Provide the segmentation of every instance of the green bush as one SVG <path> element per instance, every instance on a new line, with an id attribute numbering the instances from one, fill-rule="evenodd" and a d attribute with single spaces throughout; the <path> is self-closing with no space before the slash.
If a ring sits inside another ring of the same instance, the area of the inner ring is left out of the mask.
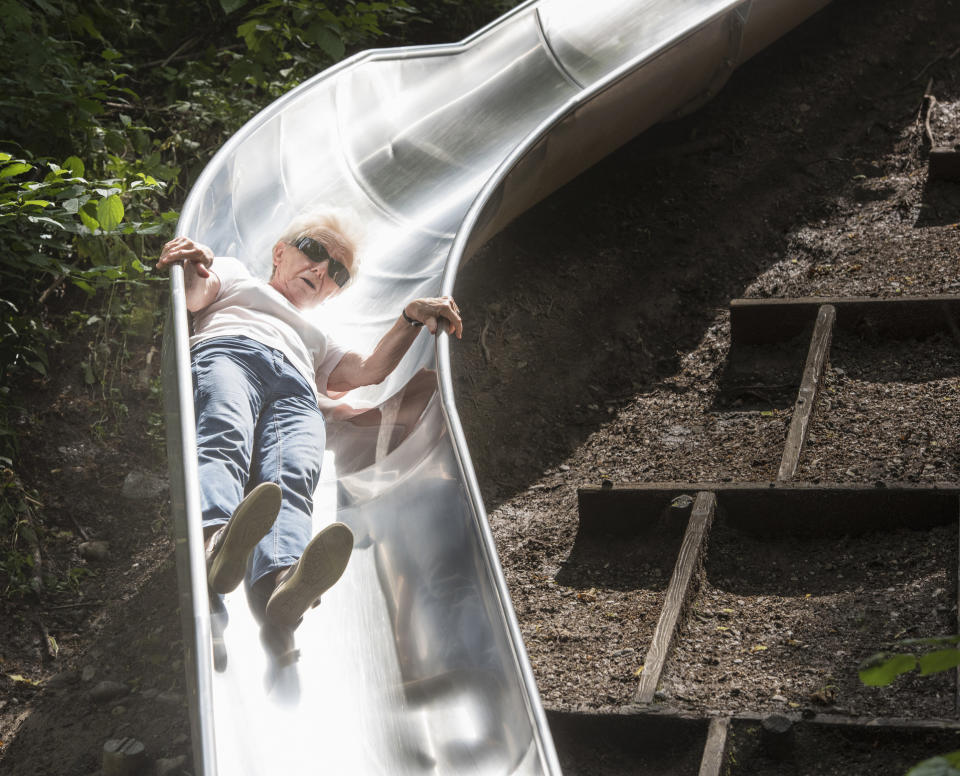
<path id="1" fill-rule="evenodd" d="M 164 185 L 148 174 L 128 172 L 128 177 L 93 180 L 84 177 L 84 164 L 78 157 L 68 157 L 62 164 L 14 157 L 0 151 L 0 239 L 5 249 L 0 255 L 0 390 L 8 390 L 11 376 L 25 367 L 45 375 L 49 363 L 45 348 L 56 335 L 44 315 L 44 305 L 53 291 L 67 283 L 91 294 L 116 282 L 135 282 L 147 271 L 134 249 L 137 238 L 162 233 L 175 214 L 158 215 L 158 197 Z"/>

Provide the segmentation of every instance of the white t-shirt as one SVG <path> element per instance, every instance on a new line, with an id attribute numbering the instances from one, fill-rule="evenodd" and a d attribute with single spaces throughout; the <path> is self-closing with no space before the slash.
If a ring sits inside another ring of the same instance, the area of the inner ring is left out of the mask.
<path id="1" fill-rule="evenodd" d="M 220 280 L 220 290 L 211 304 L 194 314 L 191 347 L 202 341 L 218 337 L 245 336 L 269 347 L 279 349 L 307 381 L 315 391 L 326 392 L 327 380 L 347 350 L 304 317 L 300 311 L 278 291 L 267 283 L 252 276 L 243 263 L 232 257 L 216 257 L 211 269 Z"/>

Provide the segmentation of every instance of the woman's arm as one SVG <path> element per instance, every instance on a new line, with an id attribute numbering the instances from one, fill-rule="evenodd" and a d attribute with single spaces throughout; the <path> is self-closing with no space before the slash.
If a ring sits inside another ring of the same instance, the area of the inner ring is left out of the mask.
<path id="1" fill-rule="evenodd" d="M 183 263 L 184 269 L 185 290 L 188 311 L 195 312 L 202 309 L 214 301 L 220 288 L 220 280 L 215 273 L 209 271 L 214 259 L 213 253 L 210 248 L 184 237 L 180 237 L 170 241 L 164 245 L 157 265 L 157 269 L 164 269 L 175 263 Z"/>
<path id="2" fill-rule="evenodd" d="M 436 334 L 442 326 L 449 333 L 461 339 L 463 326 L 458 307 L 452 297 L 418 299 L 411 302 L 403 309 L 406 317 L 415 322 L 410 324 L 402 314 L 379 342 L 372 353 L 366 356 L 352 351 L 347 352 L 330 374 L 326 386 L 319 386 L 322 391 L 342 393 L 358 387 L 380 383 L 396 368 L 419 334 L 421 326 L 425 326 L 432 334 Z"/>

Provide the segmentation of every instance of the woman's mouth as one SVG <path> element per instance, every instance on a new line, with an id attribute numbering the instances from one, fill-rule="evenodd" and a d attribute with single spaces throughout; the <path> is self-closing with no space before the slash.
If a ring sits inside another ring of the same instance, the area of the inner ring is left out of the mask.
<path id="1" fill-rule="evenodd" d="M 300 278 L 312 288 L 310 289 L 316 290 L 316 286 L 314 284 L 310 279 L 306 277 L 304 277 Z"/>

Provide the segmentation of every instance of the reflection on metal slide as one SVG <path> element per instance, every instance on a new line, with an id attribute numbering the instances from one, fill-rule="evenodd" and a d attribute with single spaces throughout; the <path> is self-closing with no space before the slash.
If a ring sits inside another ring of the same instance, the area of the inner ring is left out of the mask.
<path id="1" fill-rule="evenodd" d="M 321 484 L 316 495 L 315 530 L 336 519 L 349 524 L 356 537 L 355 551 L 345 575 L 296 631 L 301 660 L 285 667 L 272 664 L 263 648 L 242 587 L 226 597 L 223 610 L 210 613 L 204 575 L 188 335 L 182 269 L 174 267 L 163 373 L 196 774 L 230 776 L 277 774 L 559 774 L 560 768 L 508 594 L 453 400 L 447 337 L 420 336 L 397 370 L 383 384 L 347 395 L 346 404 L 369 410 L 349 421 L 330 416 Z M 459 44 L 366 52 L 320 74 L 259 113 L 220 150 L 199 179 L 185 205 L 177 231 L 245 261 L 255 274 L 267 275 L 271 244 L 294 214 L 333 206 L 351 211 L 363 228 L 359 282 L 316 313 L 338 340 L 361 351 L 370 348 L 411 298 L 452 292 L 459 264 L 511 219 L 650 125 L 693 109 L 718 91 L 736 66 L 827 3 L 821 0 L 540 0 L 523 5 Z M 213 660 L 212 631 L 226 649 Z"/>

